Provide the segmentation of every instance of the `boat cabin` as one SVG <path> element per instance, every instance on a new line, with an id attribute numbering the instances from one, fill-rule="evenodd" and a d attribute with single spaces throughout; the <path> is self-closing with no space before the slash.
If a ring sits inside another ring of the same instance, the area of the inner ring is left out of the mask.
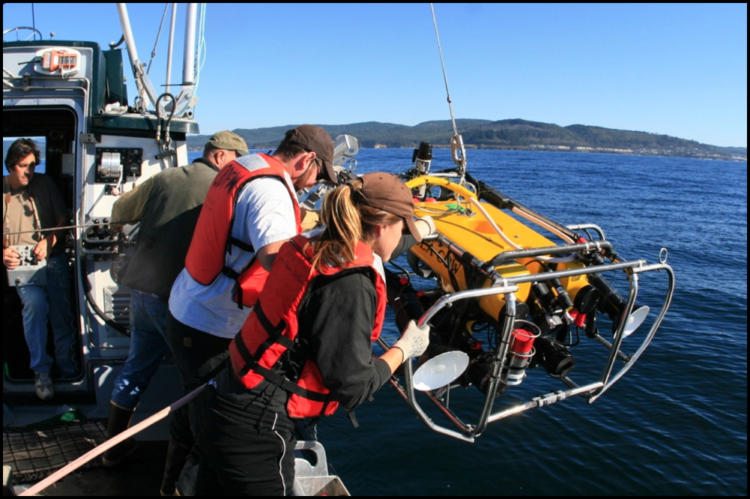
<path id="1" fill-rule="evenodd" d="M 126 237 L 112 230 L 107 223 L 117 193 L 126 192 L 163 169 L 189 163 L 185 134 L 199 132 L 191 112 L 172 117 L 167 100 L 154 111 L 146 111 L 144 106 L 129 107 L 124 77 L 122 51 L 115 47 L 103 51 L 95 42 L 36 40 L 3 43 L 3 134 L 4 156 L 10 144 L 18 138 L 31 138 L 39 145 L 42 161 L 36 171 L 50 177 L 59 189 L 69 216 L 64 244 L 73 284 L 72 302 L 79 370 L 73 378 L 55 380 L 55 398 L 42 402 L 34 394 L 34 372 L 29 369 L 29 354 L 25 343 L 20 301 L 13 283 L 15 271 L 9 272 L 3 265 L 3 366 L 4 424 L 18 424 L 25 419 L 21 409 L 27 406 L 56 408 L 71 400 L 91 403 L 92 416 L 105 417 L 115 375 L 127 356 L 129 341 L 129 290 L 115 282 L 110 270 L 127 248 Z M 161 396 L 153 409 L 159 409 L 173 400 Z M 158 391 L 162 375 L 157 375 L 148 391 Z M 167 363 L 165 368 L 174 372 L 166 378 L 176 380 L 176 370 Z M 51 330 L 47 349 L 52 350 Z M 126 226 L 123 234 L 128 235 L 132 227 Z M 149 405 L 146 394 L 141 405 Z"/>

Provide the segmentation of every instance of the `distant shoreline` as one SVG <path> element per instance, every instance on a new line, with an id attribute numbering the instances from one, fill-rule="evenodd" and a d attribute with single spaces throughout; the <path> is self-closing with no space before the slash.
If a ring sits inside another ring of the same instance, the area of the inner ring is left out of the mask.
<path id="1" fill-rule="evenodd" d="M 675 157 L 739 162 L 747 162 L 746 156 L 713 154 L 686 154 L 670 153 L 663 151 L 649 151 L 633 150 L 625 148 L 603 148 L 568 146 L 494 146 L 470 144 L 465 144 L 465 149 L 480 150 L 505 150 L 528 151 L 553 152 L 587 153 L 616 154 L 642 156 Z M 404 146 L 394 146 L 383 144 L 375 144 L 371 146 L 362 146 L 363 149 L 414 149 L 418 145 Z M 255 151 L 264 151 L 273 150 L 275 147 L 254 147 L 249 148 Z M 432 144 L 433 149 L 450 149 L 450 145 Z M 189 147 L 188 152 L 202 152 L 203 147 Z"/>
<path id="2" fill-rule="evenodd" d="M 703 144 L 696 141 L 639 131 L 619 130 L 593 126 L 573 125 L 563 127 L 553 124 L 514 119 L 496 121 L 472 119 L 456 119 L 456 125 L 467 149 L 531 150 L 540 151 L 612 153 L 675 157 L 687 157 L 747 162 L 747 147 L 726 147 Z M 357 138 L 362 148 L 417 148 L 421 141 L 429 143 L 436 148 L 448 148 L 450 143 L 453 129 L 452 122 L 448 120 L 424 122 L 414 126 L 375 122 L 366 122 L 341 125 L 320 125 L 333 137 L 342 134 L 350 134 Z M 243 137 L 251 149 L 274 149 L 285 132 L 296 124 L 273 127 L 250 129 L 236 129 L 232 131 Z M 188 145 L 193 149 L 201 148 L 211 135 L 196 135 L 187 137 Z"/>

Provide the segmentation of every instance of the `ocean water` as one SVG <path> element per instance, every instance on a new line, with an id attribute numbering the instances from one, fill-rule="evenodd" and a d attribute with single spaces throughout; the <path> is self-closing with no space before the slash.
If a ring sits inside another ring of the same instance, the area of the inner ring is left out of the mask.
<path id="1" fill-rule="evenodd" d="M 578 397 L 491 423 L 474 444 L 431 432 L 388 383 L 356 412 L 361 427 L 355 430 L 342 412 L 319 422 L 319 439 L 325 445 L 329 466 L 354 495 L 741 495 L 747 494 L 747 163 L 662 157 L 518 151 L 467 150 L 468 172 L 531 208 L 562 224 L 595 223 L 602 228 L 623 259 L 657 262 L 660 249 L 666 247 L 677 279 L 673 302 L 654 341 L 631 371 L 593 405 Z M 412 149 L 362 149 L 358 155 L 357 173 L 381 170 L 399 174 L 411 167 Z M 447 150 L 434 149 L 433 171 L 453 166 Z M 389 322 L 385 335 L 398 334 Z M 478 391 L 474 391 L 477 403 L 484 399 Z"/>

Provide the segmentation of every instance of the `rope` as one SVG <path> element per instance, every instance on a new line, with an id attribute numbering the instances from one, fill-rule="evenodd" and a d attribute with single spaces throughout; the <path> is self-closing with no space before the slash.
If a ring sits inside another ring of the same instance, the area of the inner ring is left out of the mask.
<path id="1" fill-rule="evenodd" d="M 89 451 L 51 475 L 19 494 L 21 496 L 30 496 L 35 495 L 74 471 L 118 444 L 157 422 L 161 420 L 180 407 L 184 405 L 194 398 L 206 387 L 207 383 L 205 383 L 177 401 L 130 428 L 107 440 L 93 449 Z"/>
<path id="2" fill-rule="evenodd" d="M 206 3 L 201 3 L 199 7 L 199 27 L 198 42 L 196 46 L 195 60 L 196 64 L 194 70 L 194 82 L 193 95 L 197 96 L 200 79 L 200 75 L 205 63 L 207 50 L 206 49 L 205 24 L 206 18 Z"/>

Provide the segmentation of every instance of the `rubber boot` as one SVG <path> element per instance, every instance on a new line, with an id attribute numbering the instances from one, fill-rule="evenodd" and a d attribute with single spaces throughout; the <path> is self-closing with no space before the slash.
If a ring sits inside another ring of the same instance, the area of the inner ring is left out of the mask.
<path id="1" fill-rule="evenodd" d="M 133 416 L 134 410 L 126 409 L 119 407 L 110 401 L 110 412 L 107 424 L 107 438 L 109 439 L 127 429 Z M 109 449 L 103 456 L 102 462 L 105 467 L 114 467 L 120 464 L 136 450 L 136 441 L 130 438 Z"/>
<path id="2" fill-rule="evenodd" d="M 163 476 L 159 492 L 161 496 L 175 496 L 175 486 L 185 463 L 187 457 L 191 450 L 191 446 L 182 443 L 170 438 L 167 451 Z"/>

